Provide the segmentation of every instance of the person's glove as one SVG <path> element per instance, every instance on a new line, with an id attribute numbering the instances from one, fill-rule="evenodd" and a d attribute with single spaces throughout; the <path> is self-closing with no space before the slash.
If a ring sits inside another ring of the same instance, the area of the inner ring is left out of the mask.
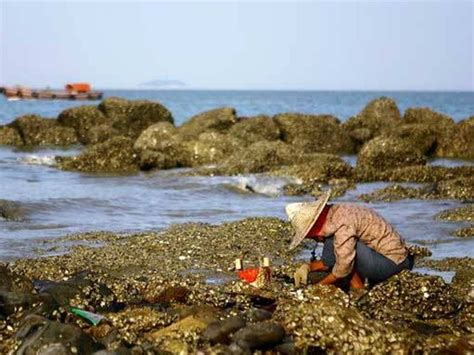
<path id="1" fill-rule="evenodd" d="M 299 288 L 300 284 L 304 285 L 307 285 L 308 277 L 309 272 L 310 274 L 310 268 L 309 264 L 303 264 L 296 270 L 294 274 L 294 278 L 295 286 Z"/>

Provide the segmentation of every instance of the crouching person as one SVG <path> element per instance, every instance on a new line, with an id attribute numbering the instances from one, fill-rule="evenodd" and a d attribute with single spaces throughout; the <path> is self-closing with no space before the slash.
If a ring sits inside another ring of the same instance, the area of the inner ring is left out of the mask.
<path id="1" fill-rule="evenodd" d="M 362 289 L 366 280 L 371 286 L 383 281 L 405 269 L 413 269 L 414 259 L 409 253 L 403 239 L 391 225 L 372 209 L 355 204 L 343 203 L 331 205 L 327 203 L 331 192 L 325 192 L 316 202 L 300 203 L 294 203 L 287 205 L 286 212 L 295 230 L 295 234 L 290 245 L 290 250 L 294 249 L 306 238 L 322 241 L 324 245 L 321 260 L 301 265 L 294 274 L 296 286 L 307 284 L 308 274 L 312 271 L 329 271 L 328 275 L 318 283 L 327 286 L 348 278 L 351 288 Z"/>

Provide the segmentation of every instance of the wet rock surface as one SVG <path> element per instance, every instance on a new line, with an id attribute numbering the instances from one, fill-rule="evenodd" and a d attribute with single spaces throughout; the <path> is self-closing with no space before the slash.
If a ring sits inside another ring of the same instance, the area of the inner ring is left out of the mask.
<path id="1" fill-rule="evenodd" d="M 265 140 L 270 141 L 280 140 L 281 134 L 280 129 L 273 118 L 265 115 L 260 116 L 240 118 L 235 125 L 233 125 L 229 131 L 229 135 L 234 137 L 243 142 L 247 146 L 254 143 Z"/>
<path id="2" fill-rule="evenodd" d="M 179 128 L 179 134 L 185 139 L 196 139 L 203 133 L 214 131 L 214 132 L 225 133 L 237 122 L 236 112 L 234 108 L 225 107 L 223 108 L 218 108 L 213 110 L 207 111 L 192 117 L 182 125 Z"/>
<path id="3" fill-rule="evenodd" d="M 391 138 L 377 137 L 365 144 L 359 152 L 357 162 L 358 167 L 371 167 L 380 170 L 392 169 L 407 166 L 418 165 L 422 165 L 426 164 L 426 158 L 420 153 L 418 149 L 407 145 L 403 139 L 395 138 Z"/>
<path id="4" fill-rule="evenodd" d="M 22 144 L 26 146 L 43 146 L 54 145 L 65 146 L 78 143 L 78 139 L 75 132 L 72 128 L 60 126 L 56 120 L 44 118 L 36 115 L 26 115 L 16 119 L 9 126 L 17 130 L 22 140 Z"/>
<path id="5" fill-rule="evenodd" d="M 78 156 L 74 157 L 57 157 L 58 163 L 61 169 L 68 170 L 86 172 L 102 172 L 106 173 L 123 172 L 133 172 L 138 170 L 137 155 L 133 147 L 134 142 L 130 138 L 122 137 L 116 137 L 112 139 L 89 147 Z"/>
<path id="6" fill-rule="evenodd" d="M 308 115 L 293 113 L 275 115 L 274 119 L 280 129 L 282 140 L 299 150 L 305 153 L 315 153 L 319 152 L 336 154 L 341 153 L 351 153 L 354 151 L 352 141 L 348 133 L 344 131 L 339 121 L 336 117 L 328 115 Z"/>
<path id="7" fill-rule="evenodd" d="M 294 288 L 291 275 L 300 261 L 286 251 L 292 232 L 288 223 L 274 218 L 252 218 L 220 225 L 192 224 L 177 225 L 157 234 L 151 232 L 124 236 L 98 232 L 66 237 L 72 241 L 82 241 L 81 245 L 73 246 L 69 254 L 28 260 L 18 260 L 0 269 L 0 278 L 3 274 L 9 285 L 16 284 L 15 279 L 34 280 L 35 290 L 30 287 L 5 290 L 16 295 L 18 302 L 0 317 L 0 348 L 3 353 L 15 349 L 36 349 L 40 346 L 52 351 L 74 352 L 69 346 L 77 346 L 78 353 L 86 353 L 92 349 L 122 352 L 158 353 L 163 350 L 173 353 L 202 351 L 210 353 L 247 353 L 263 351 L 296 353 L 321 351 L 332 352 L 365 352 L 415 351 L 443 352 L 460 346 L 469 349 L 470 345 L 462 342 L 472 330 L 472 302 L 470 296 L 474 282 L 474 265 L 471 258 L 447 260 L 443 265 L 440 261 L 424 258 L 419 260 L 420 265 L 455 270 L 456 274 L 452 284 L 447 284 L 439 278 L 406 271 L 373 288 L 360 299 L 333 287 L 315 286 L 299 289 Z M 273 274 L 271 282 L 261 290 L 236 280 L 233 269 L 233 258 L 245 256 L 246 265 L 257 265 L 260 254 L 271 257 Z M 69 305 L 104 315 L 105 320 L 94 326 L 69 312 Z M 85 241 L 105 243 L 100 247 L 86 245 Z M 209 278 L 223 281 L 209 283 Z M 35 303 L 43 304 L 41 309 L 36 308 Z"/>
<path id="8" fill-rule="evenodd" d="M 5 126 L 0 126 L 0 145 L 9 145 L 18 146 L 23 145 L 23 141 L 20 134 L 17 129 L 11 127 Z"/>
<path id="9" fill-rule="evenodd" d="M 17 202 L 8 200 L 0 199 L 0 220 L 3 219 L 9 221 L 20 221 L 25 219 L 28 213 L 27 209 L 21 204 Z"/>

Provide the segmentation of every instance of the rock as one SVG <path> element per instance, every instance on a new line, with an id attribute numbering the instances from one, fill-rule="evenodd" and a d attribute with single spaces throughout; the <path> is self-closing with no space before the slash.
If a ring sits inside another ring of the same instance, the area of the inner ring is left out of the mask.
<path id="1" fill-rule="evenodd" d="M 92 309 L 96 311 L 101 311 L 115 309 L 117 301 L 111 290 L 104 284 L 96 280 L 92 275 L 88 275 L 83 273 L 79 273 L 64 281 L 55 282 L 53 281 L 36 281 L 36 287 L 40 295 L 50 295 L 59 306 L 72 306 L 84 309 Z"/>
<path id="2" fill-rule="evenodd" d="M 410 124 L 418 124 L 430 128 L 434 133 L 436 137 L 436 148 L 434 152 L 435 156 L 449 156 L 450 145 L 457 130 L 455 122 L 449 116 L 433 111 L 428 108 L 408 108 L 405 112 L 403 118 L 403 123 Z"/>
<path id="3" fill-rule="evenodd" d="M 259 322 L 271 319 L 273 314 L 269 311 L 263 309 L 257 308 L 251 308 L 245 315 L 245 319 L 249 322 Z"/>
<path id="4" fill-rule="evenodd" d="M 396 103 L 392 98 L 382 97 L 371 101 L 370 101 L 361 112 L 357 115 L 348 119 L 343 125 L 344 129 L 349 132 L 355 143 L 359 146 L 371 139 L 391 129 L 401 123 L 401 118 L 399 110 Z"/>
<path id="5" fill-rule="evenodd" d="M 453 235 L 463 238 L 474 237 L 474 225 L 471 225 L 471 226 L 459 229 L 454 232 Z"/>
<path id="6" fill-rule="evenodd" d="M 27 214 L 27 210 L 18 202 L 0 199 L 0 218 L 4 219 L 8 221 L 20 221 L 24 220 Z"/>
<path id="7" fill-rule="evenodd" d="M 78 143 L 78 140 L 75 132 L 72 128 L 60 126 L 56 120 L 44 118 L 36 115 L 26 115 L 18 118 L 11 123 L 9 127 L 14 128 L 18 131 L 23 140 L 23 144 L 27 146 L 35 146 L 56 145 L 65 146 Z"/>
<path id="8" fill-rule="evenodd" d="M 33 286 L 30 280 L 24 276 L 18 274 L 9 270 L 6 266 L 0 265 L 0 291 L 11 292 L 30 292 L 33 290 Z"/>
<path id="9" fill-rule="evenodd" d="M 64 324 L 54 321 L 50 321 L 45 318 L 37 316 L 27 316 L 24 321 L 16 336 L 19 341 L 21 341 L 21 345 L 16 353 L 20 355 L 25 354 L 90 354 L 104 348 L 101 344 L 95 342 L 93 338 L 88 335 L 78 328 L 68 324 Z"/>
<path id="10" fill-rule="evenodd" d="M 203 333 L 203 337 L 208 340 L 211 344 L 222 343 L 229 343 L 229 336 L 246 325 L 246 320 L 239 316 L 234 316 L 226 319 L 217 321 L 210 324 Z"/>
<path id="11" fill-rule="evenodd" d="M 186 150 L 189 155 L 184 165 L 189 166 L 198 166 L 208 164 L 215 164 L 220 162 L 225 158 L 232 154 L 237 152 L 242 145 L 234 137 L 211 131 L 212 132 L 202 133 L 196 140 L 185 143 Z"/>
<path id="12" fill-rule="evenodd" d="M 125 116 L 120 115 L 118 116 L 110 116 L 113 118 L 113 122 L 112 126 L 118 131 L 120 135 L 126 136 L 135 139 L 146 129 L 152 125 L 161 122 L 166 122 L 174 124 L 174 120 L 170 111 L 160 103 L 143 100 L 137 101 L 129 101 Z"/>
<path id="13" fill-rule="evenodd" d="M 278 126 L 271 117 L 264 115 L 259 115 L 259 116 L 244 118 L 239 118 L 239 121 L 234 125 L 233 125 L 229 131 L 229 135 L 233 136 L 243 142 L 246 146 L 263 140 L 270 141 L 280 140 L 280 130 Z"/>
<path id="14" fill-rule="evenodd" d="M 161 122 L 153 125 L 144 130 L 135 142 L 134 146 L 136 150 L 143 151 L 148 150 L 152 150 L 159 151 L 161 146 L 161 142 L 168 141 L 173 138 L 177 134 L 177 130 L 175 126 L 168 122 Z"/>
<path id="15" fill-rule="evenodd" d="M 423 275 L 407 271 L 402 272 L 392 277 L 386 281 L 372 288 L 360 304 L 360 308 L 370 317 L 382 320 L 395 320 L 400 318 L 401 314 L 407 314 L 417 319 L 438 319 L 454 313 L 462 307 L 462 302 L 454 296 L 454 291 L 449 284 L 446 284 L 440 276 L 431 276 Z"/>
<path id="16" fill-rule="evenodd" d="M 474 172 L 474 166 L 465 166 L 449 168 L 448 167 L 424 165 L 400 167 L 395 169 L 383 170 L 377 169 L 373 167 L 362 166 L 358 165 L 354 171 L 354 180 L 361 182 L 383 181 L 404 182 L 417 182 L 422 183 L 435 182 L 473 176 Z"/>
<path id="17" fill-rule="evenodd" d="M 119 132 L 111 126 L 107 124 L 92 126 L 87 132 L 84 143 L 87 144 L 92 145 L 104 142 L 116 136 L 119 136 Z"/>
<path id="18" fill-rule="evenodd" d="M 88 147 L 87 149 L 78 156 L 74 157 L 57 157 L 58 163 L 61 169 L 86 172 L 105 172 L 110 173 L 133 172 L 138 170 L 138 157 L 133 148 L 133 141 L 129 138 L 119 136 L 102 143 Z"/>
<path id="19" fill-rule="evenodd" d="M 297 149 L 307 153 L 315 153 L 319 152 L 336 154 L 341 153 L 350 153 L 354 151 L 351 139 L 347 132 L 344 131 L 339 121 L 336 117 L 329 115 L 309 115 L 293 113 L 286 113 L 274 116 L 274 120 L 280 128 L 281 136 L 283 140 Z"/>
<path id="20" fill-rule="evenodd" d="M 347 178 L 352 176 L 352 167 L 342 159 L 335 155 L 321 153 L 306 155 L 296 159 L 301 161 L 294 165 L 290 165 L 273 171 L 273 174 L 283 176 L 291 176 L 300 179 L 304 184 L 313 186 L 316 183 L 326 183 L 333 179 Z"/>
<path id="21" fill-rule="evenodd" d="M 278 166 L 291 164 L 296 159 L 297 155 L 292 146 L 282 142 L 277 141 L 273 142 L 261 141 L 251 145 L 245 149 L 237 151 L 228 158 L 224 163 L 224 170 L 226 174 L 253 173 L 259 173 L 267 171 Z"/>
<path id="22" fill-rule="evenodd" d="M 176 135 L 176 129 L 170 122 L 160 122 L 149 127 L 143 131 L 134 144 L 134 148 L 140 158 L 140 168 L 143 170 L 149 170 L 155 168 L 162 169 L 166 169 L 178 167 L 187 165 L 190 158 L 190 154 L 186 149 L 184 144 L 180 141 Z"/>
<path id="23" fill-rule="evenodd" d="M 447 145 L 445 154 L 446 156 L 455 157 L 461 158 L 474 159 L 474 116 L 471 117 L 458 123 L 457 126 L 457 130 L 454 136 L 450 137 L 450 143 Z"/>
<path id="24" fill-rule="evenodd" d="M 359 196 L 359 198 L 366 202 L 382 201 L 389 202 L 405 199 L 451 199 L 466 200 L 468 201 L 474 199 L 474 178 L 469 177 L 437 182 L 418 188 L 407 187 L 397 184 L 391 185 L 381 189 L 376 190 L 370 193 Z"/>
<path id="25" fill-rule="evenodd" d="M 435 218 L 442 220 L 457 222 L 460 221 L 474 221 L 474 204 L 469 204 L 462 207 L 446 210 L 441 212 L 437 214 Z"/>
<path id="26" fill-rule="evenodd" d="M 123 119 L 127 117 L 130 113 L 131 109 L 130 100 L 118 97 L 107 97 L 98 105 L 98 109 L 106 116 L 112 119 Z"/>
<path id="27" fill-rule="evenodd" d="M 17 310 L 21 309 L 25 310 L 31 308 L 35 304 L 40 302 L 40 298 L 30 293 L 24 292 L 12 292 L 4 291 L 0 290 L 0 316 L 8 316 L 17 312 Z"/>
<path id="28" fill-rule="evenodd" d="M 437 144 L 437 140 L 436 135 L 432 128 L 429 126 L 421 124 L 405 124 L 396 126 L 383 136 L 388 138 L 392 137 L 398 139 L 400 139 L 406 142 L 407 146 L 411 147 L 419 151 L 421 155 L 426 155 L 428 156 L 433 154 L 436 148 Z"/>
<path id="29" fill-rule="evenodd" d="M 170 286 L 172 287 L 168 287 L 162 291 L 154 301 L 153 303 L 171 303 L 169 302 L 185 303 L 190 293 L 190 290 L 184 287 L 180 286 Z"/>
<path id="30" fill-rule="evenodd" d="M 360 151 L 358 155 L 357 164 L 358 168 L 363 167 L 372 167 L 379 170 L 393 169 L 395 168 L 414 165 L 422 165 L 426 164 L 426 158 L 420 153 L 418 149 L 408 146 L 405 141 L 401 139 L 391 138 L 377 137 L 365 144 Z"/>
<path id="31" fill-rule="evenodd" d="M 64 126 L 73 128 L 76 132 L 80 142 L 83 144 L 91 144 L 96 143 L 97 135 L 97 128 L 93 128 L 99 126 L 106 127 L 110 127 L 111 119 L 107 117 L 95 106 L 89 105 L 84 106 L 74 107 L 61 112 L 58 117 L 58 123 Z"/>
<path id="32" fill-rule="evenodd" d="M 234 108 L 227 107 L 223 107 L 201 113 L 192 117 L 182 125 L 179 128 L 179 133 L 183 138 L 185 140 L 198 138 L 203 133 L 213 131 L 221 133 L 226 133 L 237 121 L 236 112 Z"/>
<path id="33" fill-rule="evenodd" d="M 0 126 L 0 145 L 9 145 L 18 146 L 23 145 L 23 141 L 17 129 L 11 127 L 5 126 Z"/>
<path id="34" fill-rule="evenodd" d="M 279 323 L 266 321 L 249 325 L 237 331 L 232 337 L 233 342 L 241 348 L 249 350 L 270 348 L 282 342 L 285 336 L 285 329 Z"/>

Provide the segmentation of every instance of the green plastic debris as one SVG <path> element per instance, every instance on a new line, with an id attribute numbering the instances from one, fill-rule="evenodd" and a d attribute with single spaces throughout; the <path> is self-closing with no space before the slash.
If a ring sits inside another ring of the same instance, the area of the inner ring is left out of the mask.
<path id="1" fill-rule="evenodd" d="M 87 311 L 78 308 L 70 307 L 70 312 L 86 320 L 95 326 L 99 324 L 101 321 L 106 319 L 105 316 Z"/>

